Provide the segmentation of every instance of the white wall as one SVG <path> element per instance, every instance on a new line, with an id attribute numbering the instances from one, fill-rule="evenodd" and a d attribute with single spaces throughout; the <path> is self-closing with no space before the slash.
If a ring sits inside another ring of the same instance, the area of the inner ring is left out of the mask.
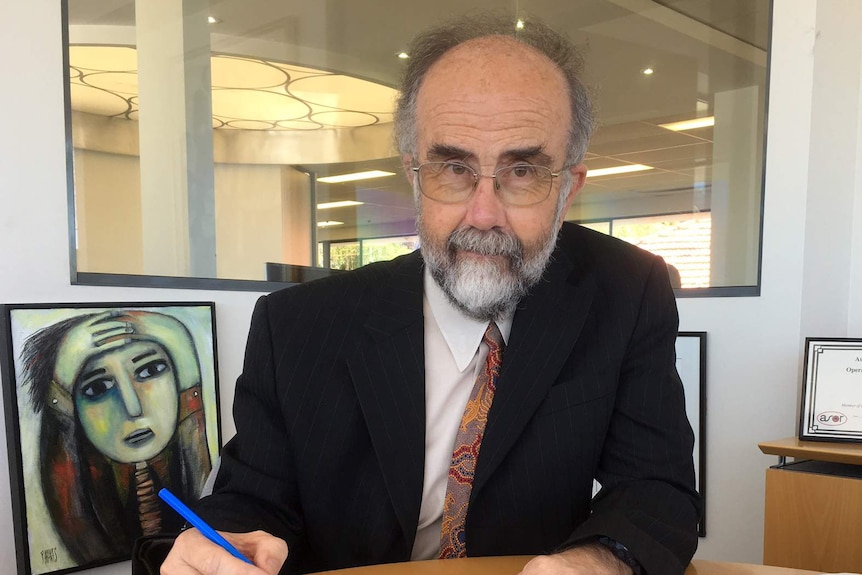
<path id="1" fill-rule="evenodd" d="M 859 320 L 850 324 L 851 314 L 862 302 L 851 288 L 862 267 L 851 255 L 858 252 L 862 220 L 857 214 L 862 191 L 860 75 L 862 4 L 855 0 L 775 0 L 766 164 L 766 186 L 761 297 L 717 300 L 680 300 L 681 329 L 708 331 L 707 536 L 697 553 L 700 558 L 757 562 L 761 559 L 764 498 L 764 467 L 776 463 L 775 458 L 760 454 L 756 442 L 795 435 L 803 343 L 805 336 L 862 336 Z"/>
<path id="2" fill-rule="evenodd" d="M 233 398 L 233 383 L 239 373 L 252 306 L 258 294 L 249 293 L 70 286 L 69 282 L 68 233 L 66 201 L 66 178 L 60 2 L 53 0 L 34 0 L 26 2 L 0 2 L 0 64 L 5 79 L 0 94 L 0 106 L 5 118 L 0 135 L 0 303 L 29 302 L 211 300 L 216 302 L 221 390 L 221 408 L 223 435 L 229 438 L 234 432 L 230 411 Z M 6 444 L 4 431 L 0 440 L 0 574 L 13 573 L 15 562 Z M 130 572 L 128 562 L 86 571 L 89 574 L 118 575 Z"/>
<path id="3" fill-rule="evenodd" d="M 680 301 L 681 329 L 708 331 L 708 424 L 707 443 L 708 537 L 701 542 L 699 558 L 759 563 L 762 550 L 763 474 L 774 458 L 760 455 L 756 442 L 795 434 L 802 339 L 806 336 L 862 335 L 862 295 L 852 295 L 862 279 L 862 263 L 857 262 L 862 222 L 862 137 L 860 39 L 847 31 L 862 28 L 858 0 L 775 0 L 774 47 L 772 55 L 763 258 L 763 295 L 757 298 L 691 299 Z M 234 381 L 238 374 L 251 307 L 257 294 L 69 286 L 60 11 L 57 0 L 30 0 L 26 2 L 0 2 L 0 50 L 5 87 L 0 92 L 0 110 L 5 111 L 0 140 L 0 302 L 213 299 L 217 304 L 223 428 L 227 437 L 234 433 L 229 414 Z M 0 495 L 0 565 L 9 573 L 14 560 L 10 496 Z M 10 492 L 4 437 L 0 441 L 0 494 Z M 128 573 L 128 563 L 88 570 L 91 574 L 116 575 Z M 840 210 L 830 209 L 833 200 L 842 205 Z M 839 151 L 841 162 L 831 161 Z"/>

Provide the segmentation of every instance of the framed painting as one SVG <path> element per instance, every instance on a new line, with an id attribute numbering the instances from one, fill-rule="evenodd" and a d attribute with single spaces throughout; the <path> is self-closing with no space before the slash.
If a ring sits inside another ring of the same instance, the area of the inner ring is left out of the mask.
<path id="1" fill-rule="evenodd" d="M 703 512 L 699 526 L 699 536 L 706 537 L 706 437 L 706 332 L 679 332 L 676 342 L 676 367 L 685 391 L 686 412 L 694 433 L 694 447 L 693 452 L 696 487 L 703 499 Z"/>
<path id="2" fill-rule="evenodd" d="M 214 304 L 209 302 L 169 303 L 10 304 L 1 306 L 3 341 L 0 350 L 18 575 L 64 573 L 129 559 L 135 538 L 159 532 L 179 531 L 184 521 L 155 495 L 164 486 L 186 502 L 196 501 L 221 446 Z"/>

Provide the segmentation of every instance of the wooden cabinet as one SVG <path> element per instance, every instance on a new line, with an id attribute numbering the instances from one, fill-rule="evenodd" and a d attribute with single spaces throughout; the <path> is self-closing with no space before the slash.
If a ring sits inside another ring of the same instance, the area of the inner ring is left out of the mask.
<path id="1" fill-rule="evenodd" d="M 758 444 L 762 452 L 780 457 L 779 464 L 766 470 L 766 495 L 764 537 L 764 564 L 825 572 L 862 572 L 862 444 L 811 442 L 790 438 Z M 786 458 L 796 458 L 792 463 Z"/>

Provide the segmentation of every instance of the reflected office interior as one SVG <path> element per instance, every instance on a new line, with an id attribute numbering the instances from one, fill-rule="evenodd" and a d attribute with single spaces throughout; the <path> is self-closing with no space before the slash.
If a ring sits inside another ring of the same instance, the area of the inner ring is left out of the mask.
<path id="1" fill-rule="evenodd" d="M 584 47 L 585 79 L 595 98 L 599 126 L 587 153 L 588 180 L 565 219 L 623 239 L 662 256 L 679 273 L 679 295 L 754 295 L 759 284 L 769 0 L 470 0 L 412 4 L 408 11 L 397 1 L 302 0 L 67 0 L 71 231 L 73 282 L 217 287 L 252 289 L 266 281 L 300 281 L 394 257 L 417 248 L 413 195 L 391 141 L 393 108 L 408 42 L 421 29 L 456 15 L 491 9 L 510 17 L 514 30 L 538 16 Z"/>

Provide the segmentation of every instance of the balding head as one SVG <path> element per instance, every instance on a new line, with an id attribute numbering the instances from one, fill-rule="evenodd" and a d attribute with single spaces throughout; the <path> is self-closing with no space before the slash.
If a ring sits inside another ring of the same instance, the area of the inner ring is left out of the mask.
<path id="1" fill-rule="evenodd" d="M 409 48 L 410 57 L 404 74 L 400 98 L 397 103 L 395 118 L 396 145 L 401 155 L 416 156 L 417 128 L 416 108 L 417 98 L 426 76 L 435 64 L 447 53 L 469 42 L 485 41 L 492 37 L 506 37 L 510 42 L 513 51 L 516 44 L 529 47 L 539 55 L 543 56 L 557 68 L 564 82 L 568 105 L 568 121 L 566 163 L 571 165 L 580 163 L 584 157 L 594 125 L 591 101 L 581 80 L 583 62 L 578 51 L 568 40 L 541 23 L 528 21 L 523 29 L 517 31 L 511 19 L 489 16 L 465 18 L 432 29 L 418 36 Z M 478 72 L 478 67 L 474 64 L 469 66 L 463 71 L 465 75 Z"/>

